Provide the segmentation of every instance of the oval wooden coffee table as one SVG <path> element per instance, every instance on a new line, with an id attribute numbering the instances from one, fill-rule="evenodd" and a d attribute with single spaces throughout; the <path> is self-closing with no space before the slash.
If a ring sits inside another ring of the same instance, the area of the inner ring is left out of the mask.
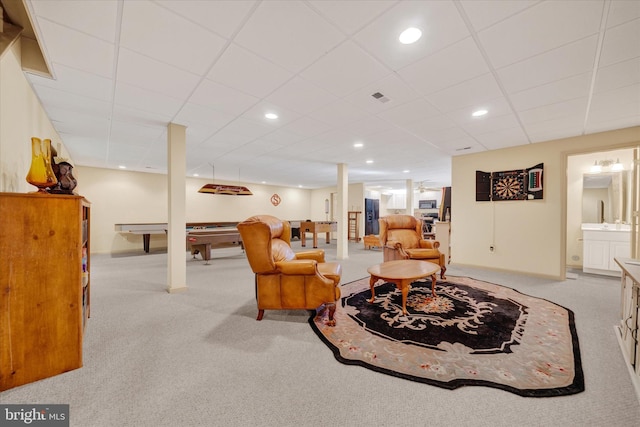
<path id="1" fill-rule="evenodd" d="M 406 306 L 406 302 L 411 283 L 415 280 L 431 276 L 432 282 L 432 296 L 436 296 L 435 290 L 436 286 L 436 273 L 440 270 L 440 266 L 431 262 L 416 260 L 394 260 L 375 265 L 368 268 L 367 271 L 371 276 L 370 281 L 370 286 L 372 295 L 370 301 L 372 304 L 375 298 L 374 287 L 378 280 L 384 280 L 395 284 L 402 294 L 402 308 L 403 314 L 407 315 Z"/>

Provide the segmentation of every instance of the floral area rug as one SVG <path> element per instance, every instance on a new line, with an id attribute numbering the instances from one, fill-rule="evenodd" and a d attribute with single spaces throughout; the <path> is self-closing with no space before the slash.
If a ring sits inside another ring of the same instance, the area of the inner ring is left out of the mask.
<path id="1" fill-rule="evenodd" d="M 407 300 L 407 315 L 402 314 L 401 293 L 392 282 L 376 285 L 374 303 L 370 302 L 369 277 L 342 285 L 343 296 L 335 314 L 336 327 L 327 326 L 327 317 L 310 317 L 309 322 L 316 333 L 332 350 L 337 360 L 346 364 L 359 365 L 378 372 L 449 389 L 472 385 L 492 387 L 529 397 L 545 397 L 575 394 L 585 390 L 573 312 L 549 301 L 523 294 L 510 288 L 465 277 L 450 277 L 445 281 L 437 281 L 437 297 L 431 297 L 431 279 L 413 282 Z"/>

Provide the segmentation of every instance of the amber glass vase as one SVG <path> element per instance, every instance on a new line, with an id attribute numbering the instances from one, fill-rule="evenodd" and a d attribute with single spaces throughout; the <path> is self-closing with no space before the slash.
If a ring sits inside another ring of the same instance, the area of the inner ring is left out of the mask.
<path id="1" fill-rule="evenodd" d="M 32 146 L 32 159 L 30 168 L 26 178 L 27 182 L 37 187 L 39 192 L 46 193 L 48 188 L 57 184 L 57 180 L 51 164 L 51 140 L 47 139 L 41 140 L 39 138 L 33 137 L 31 138 Z"/>

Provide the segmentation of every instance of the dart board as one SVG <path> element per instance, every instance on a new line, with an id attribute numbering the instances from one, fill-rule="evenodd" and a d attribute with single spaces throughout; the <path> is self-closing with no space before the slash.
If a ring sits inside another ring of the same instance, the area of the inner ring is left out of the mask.
<path id="1" fill-rule="evenodd" d="M 508 172 L 501 172 L 495 173 L 492 182 L 492 199 L 496 201 L 499 200 L 521 200 L 526 199 L 527 190 L 526 179 L 526 174 L 521 171 L 510 171 Z"/>

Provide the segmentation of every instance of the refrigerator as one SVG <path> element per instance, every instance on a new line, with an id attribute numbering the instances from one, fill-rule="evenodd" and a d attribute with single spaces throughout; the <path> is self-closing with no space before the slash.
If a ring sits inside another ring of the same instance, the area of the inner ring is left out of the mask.
<path id="1" fill-rule="evenodd" d="M 379 199 L 371 199 L 365 198 L 365 214 L 364 218 L 365 222 L 365 235 L 379 235 Z"/>

